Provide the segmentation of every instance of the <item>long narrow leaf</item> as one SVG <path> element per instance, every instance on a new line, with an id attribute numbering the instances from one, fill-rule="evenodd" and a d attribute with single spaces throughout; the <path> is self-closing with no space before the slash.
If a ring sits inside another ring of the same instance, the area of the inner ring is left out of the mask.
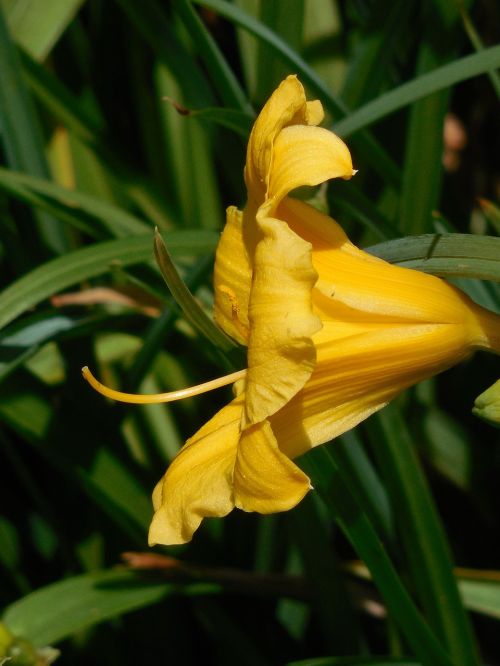
<path id="1" fill-rule="evenodd" d="M 432 93 L 500 67 L 500 46 L 493 46 L 479 53 L 466 56 L 406 83 L 368 103 L 345 118 L 335 123 L 334 130 L 342 136 L 346 137 L 378 121 L 396 111 Z"/>
<path id="2" fill-rule="evenodd" d="M 373 423 L 379 427 L 370 431 L 396 508 L 399 530 L 406 550 L 414 585 L 432 626 L 447 647 L 455 666 L 476 666 L 477 656 L 468 619 L 462 605 L 453 572 L 451 558 L 443 529 L 438 517 L 412 444 L 405 422 L 395 405 L 390 405 L 376 416 Z"/>
<path id="3" fill-rule="evenodd" d="M 227 352 L 235 348 L 235 344 L 217 327 L 213 321 L 205 312 L 193 296 L 180 276 L 173 263 L 168 250 L 160 234 L 157 230 L 155 234 L 154 245 L 155 255 L 162 274 L 169 289 L 189 322 L 208 340 L 217 348 Z"/>
<path id="4" fill-rule="evenodd" d="M 335 461 L 334 447 L 329 451 L 322 447 L 309 453 L 300 463 L 309 472 L 314 484 L 329 507 L 343 531 L 369 569 L 374 581 L 382 595 L 392 617 L 399 627 L 417 657 L 425 664 L 436 666 L 451 666 L 452 662 L 437 639 L 423 619 L 402 583 L 373 527 L 368 518 L 359 506 L 345 482 Z"/>
<path id="5" fill-rule="evenodd" d="M 488 280 L 500 281 L 500 238 L 488 236 L 480 236 L 465 234 L 425 234 L 388 241 L 368 248 L 369 252 L 392 263 L 446 277 L 455 276 Z"/>
<path id="6" fill-rule="evenodd" d="M 99 243 L 87 248 L 79 249 L 46 263 L 20 278 L 0 293 L 0 329 L 9 323 L 19 315 L 51 295 L 81 281 L 107 272 L 113 264 L 124 267 L 150 260 L 152 253 L 150 234 Z M 171 253 L 195 255 L 213 251 L 218 240 L 218 233 L 200 230 L 195 232 L 178 231 L 166 233 Z"/>

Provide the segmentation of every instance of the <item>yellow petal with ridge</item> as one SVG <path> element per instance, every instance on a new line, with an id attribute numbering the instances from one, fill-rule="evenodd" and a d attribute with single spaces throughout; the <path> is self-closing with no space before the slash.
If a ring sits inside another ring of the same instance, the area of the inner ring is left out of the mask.
<path id="1" fill-rule="evenodd" d="M 252 276 L 252 269 L 248 253 L 243 238 L 242 214 L 236 207 L 232 206 L 227 209 L 226 223 L 217 248 L 214 272 L 214 289 L 215 293 L 214 310 L 214 317 L 217 324 L 231 337 L 241 344 L 246 345 L 248 341 L 249 328 L 248 315 L 248 305 Z"/>
<path id="2" fill-rule="evenodd" d="M 242 427 L 262 421 L 279 409 L 298 392 L 309 378 L 314 368 L 316 355 L 311 336 L 321 328 L 321 322 L 312 312 L 311 292 L 317 277 L 311 262 L 311 246 L 291 231 L 285 222 L 276 219 L 259 217 L 258 222 L 264 238 L 257 245 L 254 260 L 254 273 L 249 308 L 250 332 L 248 351 L 248 368 L 246 380 L 246 400 Z"/>
<path id="3" fill-rule="evenodd" d="M 250 427 L 242 433 L 238 449 L 238 453 L 234 471 L 234 488 L 235 504 L 238 508 L 248 511 L 255 511 L 265 514 L 289 510 L 299 503 L 311 487 L 309 479 L 279 448 L 268 420 Z"/>
<path id="4" fill-rule="evenodd" d="M 473 352 L 473 344 L 465 327 L 453 324 L 376 324 L 366 325 L 342 321 L 325 323 L 323 329 L 314 336 L 318 356 L 315 371 L 300 393 L 269 419 L 282 452 L 293 458 L 313 447 L 322 444 L 350 429 L 379 409 L 409 386 L 446 369 L 466 358 Z"/>
<path id="5" fill-rule="evenodd" d="M 240 396 L 221 410 L 191 438 L 187 442 L 172 462 L 163 478 L 156 487 L 153 494 L 153 504 L 155 512 L 149 531 L 149 543 L 170 545 L 188 542 L 204 517 L 219 517 L 227 515 L 234 507 L 232 478 L 240 433 L 240 423 L 244 396 Z"/>
<path id="6" fill-rule="evenodd" d="M 338 224 L 328 216 L 302 202 L 287 197 L 279 207 L 277 212 L 297 234 L 312 244 L 312 262 L 320 277 L 315 288 L 332 301 L 331 306 L 334 312 L 340 302 L 367 321 L 374 317 L 382 317 L 393 322 L 404 321 L 443 323 L 460 323 L 473 316 L 474 309 L 478 309 L 467 296 L 453 286 L 434 276 L 418 271 L 392 265 L 357 248 L 349 241 Z M 328 318 L 328 302 L 320 315 Z"/>

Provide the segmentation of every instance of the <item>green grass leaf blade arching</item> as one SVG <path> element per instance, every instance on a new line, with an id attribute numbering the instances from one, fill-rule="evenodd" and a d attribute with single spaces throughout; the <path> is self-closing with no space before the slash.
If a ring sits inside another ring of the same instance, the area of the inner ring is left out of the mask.
<path id="1" fill-rule="evenodd" d="M 40 2 L 36 0 L 28 0 L 28 1 L 12 3 L 11 8 L 7 17 L 12 35 L 16 42 L 24 48 L 35 58 L 40 61 L 44 60 L 83 4 L 85 0 L 52 0 L 48 2 Z"/>
<path id="2" fill-rule="evenodd" d="M 432 213 L 439 206 L 443 175 L 443 157 L 445 117 L 448 111 L 451 90 L 448 86 L 416 101 L 411 107 L 406 132 L 406 141 L 399 211 L 399 225 L 404 235 L 425 233 L 433 230 Z M 428 15 L 428 8 L 423 8 L 423 39 L 419 45 L 416 59 L 415 78 L 433 71 L 457 56 L 459 46 L 458 31 L 458 13 L 452 2 L 437 0 L 434 4 L 433 21 L 425 20 Z"/>
<path id="3" fill-rule="evenodd" d="M 449 89 L 443 89 L 415 102 L 411 107 L 406 139 L 406 145 L 400 206 L 399 222 L 402 233 L 406 235 L 424 233 L 432 231 L 432 211 L 438 207 L 443 171 L 442 163 L 444 123 L 449 101 Z M 421 60 L 425 62 L 425 57 Z"/>
<path id="4" fill-rule="evenodd" d="M 26 638 L 36 646 L 42 647 L 51 644 L 55 644 L 77 632 L 94 625 L 143 607 L 158 603 L 168 595 L 174 593 L 191 593 L 202 592 L 206 594 L 217 592 L 217 586 L 197 584 L 182 587 L 171 583 L 154 581 L 123 570 L 116 570 L 81 575 L 49 585 L 34 592 L 12 604 L 5 611 L 2 619 L 12 632 Z"/>
<path id="5" fill-rule="evenodd" d="M 102 237 L 103 233 L 121 237 L 141 234 L 151 228 L 148 224 L 131 214 L 111 204 L 83 192 L 67 189 L 50 181 L 25 174 L 12 171 L 0 167 L 0 189 L 28 205 L 49 211 L 55 216 L 96 237 Z"/>
<path id="6" fill-rule="evenodd" d="M 52 260 L 23 276 L 0 293 L 0 328 L 5 326 L 22 313 L 52 295 L 80 281 L 105 273 L 114 264 L 124 267 L 148 261 L 152 258 L 152 235 L 147 234 L 128 238 L 102 242 L 89 247 L 77 250 Z M 166 233 L 172 254 L 195 255 L 213 251 L 218 241 L 218 233 L 206 230 L 176 231 Z"/>
<path id="7" fill-rule="evenodd" d="M 477 278 L 487 280 L 500 281 L 500 238 L 488 236 L 479 236 L 467 234 L 425 234 L 388 241 L 368 248 L 370 253 L 392 263 L 445 277 L 458 277 Z"/>
<path id="8" fill-rule="evenodd" d="M 467 615 L 462 604 L 455 578 L 447 540 L 413 447 L 410 434 L 396 405 L 390 405 L 375 416 L 370 434 L 392 498 L 399 535 L 406 553 L 406 560 L 413 586 L 431 626 L 443 642 L 451 656 L 454 666 L 475 666 L 477 662 L 476 650 Z"/>
<path id="9" fill-rule="evenodd" d="M 154 247 L 156 259 L 161 272 L 170 291 L 183 312 L 187 320 L 208 340 L 217 348 L 226 353 L 235 348 L 236 344 L 222 332 L 205 312 L 191 293 L 179 274 L 173 263 L 166 245 L 161 235 L 156 230 L 154 241 Z"/>
<path id="10" fill-rule="evenodd" d="M 464 2 L 455 0 L 458 9 L 460 13 L 463 25 L 471 43 L 477 52 L 480 52 L 484 50 L 484 44 L 473 22 L 469 11 Z M 500 98 L 500 76 L 496 70 L 492 69 L 487 72 L 487 73 L 494 88 L 498 98 Z"/>
<path id="11" fill-rule="evenodd" d="M 17 50 L 10 37 L 0 5 L 0 124 L 1 138 L 9 166 L 15 169 L 25 171 L 39 177 L 49 178 L 49 170 L 45 156 L 41 129 L 31 100 L 26 89 Z M 68 248 L 68 242 L 63 229 L 48 215 L 41 213 L 36 218 L 39 241 L 45 249 L 53 254 L 60 254 Z M 34 238 L 30 244 L 34 255 L 41 251 Z"/>
<path id="12" fill-rule="evenodd" d="M 334 130 L 342 136 L 346 137 L 380 120 L 390 114 L 426 96 L 455 84 L 485 73 L 496 68 L 500 67 L 500 46 L 493 46 L 479 53 L 466 56 L 406 83 L 384 94 L 353 112 L 347 117 L 334 124 Z"/>
<path id="13" fill-rule="evenodd" d="M 358 504 L 343 478 L 336 463 L 334 446 L 330 450 L 320 447 L 310 452 L 301 461 L 301 465 L 311 477 L 313 484 L 335 517 L 342 530 L 368 568 L 394 621 L 400 629 L 417 658 L 424 664 L 436 666 L 452 666 L 452 661 L 417 609 L 400 579 L 370 521 Z"/>

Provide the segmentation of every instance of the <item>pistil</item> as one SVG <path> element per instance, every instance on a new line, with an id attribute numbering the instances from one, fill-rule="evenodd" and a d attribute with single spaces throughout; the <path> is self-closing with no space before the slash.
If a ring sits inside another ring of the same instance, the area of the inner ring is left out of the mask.
<path id="1" fill-rule="evenodd" d="M 135 394 L 118 391 L 104 385 L 96 379 L 87 366 L 82 368 L 82 375 L 96 391 L 107 397 L 117 401 L 136 404 L 146 404 L 167 403 L 198 395 L 235 382 L 246 377 L 247 369 L 241 370 L 195 386 L 170 392 L 154 394 Z"/>

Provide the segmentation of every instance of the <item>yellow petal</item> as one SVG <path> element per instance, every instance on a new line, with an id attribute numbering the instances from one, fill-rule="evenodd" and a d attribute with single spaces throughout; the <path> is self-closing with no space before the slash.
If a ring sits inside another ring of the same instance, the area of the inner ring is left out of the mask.
<path id="1" fill-rule="evenodd" d="M 315 364 L 315 351 L 311 337 L 321 326 L 319 319 L 312 313 L 311 292 L 317 276 L 312 266 L 310 245 L 292 232 L 284 222 L 271 218 L 258 219 L 263 238 L 257 245 L 254 261 L 254 273 L 249 308 L 250 330 L 246 387 L 247 392 L 243 425 L 260 422 L 279 409 L 301 388 L 310 376 Z"/>
<path id="2" fill-rule="evenodd" d="M 307 185 L 312 186 L 336 177 L 351 178 L 354 173 L 351 155 L 345 143 L 337 136 L 325 128 L 294 125 L 283 128 L 274 141 L 273 159 L 267 197 L 273 200 L 274 206 L 292 190 L 298 187 Z"/>
<path id="3" fill-rule="evenodd" d="M 249 327 L 248 318 L 248 305 L 252 275 L 252 268 L 246 247 L 243 239 L 242 214 L 235 206 L 227 208 L 226 224 L 217 248 L 214 272 L 214 287 L 215 291 L 214 318 L 218 325 L 231 337 L 241 344 L 247 344 Z"/>
<path id="4" fill-rule="evenodd" d="M 354 316 L 362 314 L 366 322 L 380 317 L 394 321 L 413 321 L 441 323 L 456 323 L 472 316 L 474 305 L 462 292 L 437 277 L 418 271 L 395 266 L 372 256 L 351 244 L 337 223 L 328 216 L 302 202 L 287 198 L 280 206 L 277 212 L 297 234 L 311 243 L 313 247 L 312 258 L 313 264 L 320 277 L 315 287 L 326 297 L 332 300 L 333 314 L 340 302 L 352 310 Z M 326 300 L 325 308 L 321 313 L 322 318 L 329 318 Z"/>
<path id="5" fill-rule="evenodd" d="M 249 198 L 262 202 L 268 186 L 269 174 L 271 166 L 274 141 L 282 129 L 290 124 L 314 124 L 321 121 L 323 117 L 322 107 L 319 101 L 306 103 L 305 93 L 302 85 L 295 75 L 286 78 L 274 92 L 261 111 L 253 127 L 248 144 L 245 177 Z"/>
<path id="6" fill-rule="evenodd" d="M 265 514 L 289 510 L 299 502 L 311 488 L 309 478 L 285 455 L 280 451 L 268 420 L 246 429 L 241 436 L 234 472 L 234 487 L 235 505 L 246 511 L 255 511 Z"/>
<path id="7" fill-rule="evenodd" d="M 190 439 L 186 443 L 169 467 L 165 475 L 154 490 L 153 501 L 155 512 L 149 532 L 149 545 L 160 544 L 170 545 L 188 542 L 204 517 L 217 517 L 227 515 L 234 507 L 232 478 L 240 432 L 240 423 L 244 396 L 240 396 L 221 410 Z"/>
<path id="8" fill-rule="evenodd" d="M 461 325 L 449 324 L 364 325 L 345 322 L 324 323 L 323 329 L 314 336 L 318 357 L 315 371 L 300 393 L 269 419 L 282 452 L 293 458 L 313 447 L 324 443 L 350 429 L 379 409 L 406 388 L 455 364 L 467 357 L 473 350 L 466 328 Z"/>

